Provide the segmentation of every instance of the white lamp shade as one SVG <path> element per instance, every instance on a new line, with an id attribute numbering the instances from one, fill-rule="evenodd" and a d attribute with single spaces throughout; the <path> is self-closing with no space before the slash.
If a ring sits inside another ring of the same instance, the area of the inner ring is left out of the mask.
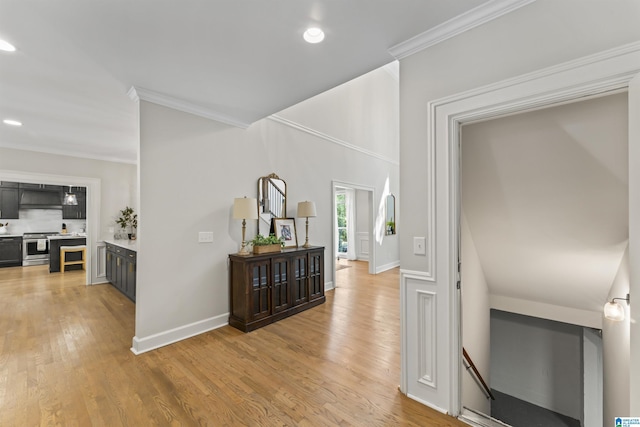
<path id="1" fill-rule="evenodd" d="M 604 314 L 607 319 L 615 321 L 621 321 L 625 319 L 625 312 L 624 307 L 620 304 L 614 301 L 615 302 L 607 302 L 604 307 Z"/>
<path id="2" fill-rule="evenodd" d="M 300 202 L 298 203 L 297 214 L 298 217 L 315 217 L 317 216 L 315 203 L 310 201 L 303 201 L 305 202 Z"/>
<path id="3" fill-rule="evenodd" d="M 62 204 L 65 205 L 78 205 L 76 194 L 72 193 L 65 193 L 64 199 Z"/>
<path id="4" fill-rule="evenodd" d="M 258 219 L 258 210 L 257 199 L 244 197 L 244 198 L 234 198 L 233 215 L 233 219 Z"/>

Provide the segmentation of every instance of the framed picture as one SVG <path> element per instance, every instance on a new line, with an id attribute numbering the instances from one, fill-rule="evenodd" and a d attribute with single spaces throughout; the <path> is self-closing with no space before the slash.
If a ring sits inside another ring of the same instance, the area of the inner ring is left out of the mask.
<path id="1" fill-rule="evenodd" d="M 275 234 L 277 238 L 283 238 L 285 248 L 294 248 L 298 247 L 295 220 L 294 218 L 274 218 L 273 221 Z"/>

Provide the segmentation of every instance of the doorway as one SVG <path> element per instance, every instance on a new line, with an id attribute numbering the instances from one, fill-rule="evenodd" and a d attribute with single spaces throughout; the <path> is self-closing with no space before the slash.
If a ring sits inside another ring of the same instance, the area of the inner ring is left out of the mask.
<path id="1" fill-rule="evenodd" d="M 562 396 L 597 396 L 602 394 L 602 381 L 585 382 L 579 370 L 584 363 L 582 348 L 579 344 L 583 337 L 582 328 L 601 329 L 601 314 L 587 300 L 604 301 L 617 274 L 628 243 L 628 104 L 626 92 L 581 101 L 462 126 L 460 173 L 462 345 L 473 357 L 490 386 L 502 400 L 513 397 L 575 420 L 602 419 L 602 398 L 595 398 L 587 405 L 581 400 L 570 401 Z M 559 392 L 551 379 L 536 389 L 531 378 L 525 380 L 515 368 L 505 375 L 504 363 L 495 364 L 502 341 L 495 333 L 495 324 L 506 324 L 495 319 L 495 307 L 502 313 L 515 313 L 531 320 L 517 324 L 539 326 L 534 329 L 548 338 L 544 355 L 535 359 L 548 361 L 535 378 L 539 379 L 559 366 L 564 366 L 562 373 L 574 372 L 574 376 L 562 383 L 579 386 L 579 392 Z M 493 416 L 504 412 L 496 402 L 483 401 L 468 375 L 462 372 L 462 406 Z M 562 329 L 562 334 L 573 337 L 574 352 L 559 352 L 556 348 L 570 341 L 555 340 L 560 326 L 540 326 L 536 319 L 556 319 L 557 313 L 565 313 L 559 325 L 572 325 L 573 330 Z M 567 306 L 593 313 L 592 320 L 569 314 Z M 560 353 L 575 355 L 570 359 L 553 358 Z M 540 310 L 543 305 L 554 308 L 550 314 Z M 593 372 L 603 372 L 601 362 Z"/>
<path id="2" fill-rule="evenodd" d="M 365 186 L 335 181 L 332 184 L 332 219 L 333 241 L 332 250 L 333 274 L 332 283 L 336 283 L 336 270 L 341 268 L 340 260 L 344 260 L 343 265 L 347 265 L 347 261 L 364 261 L 368 263 L 368 274 L 375 274 L 375 248 L 373 234 L 374 208 L 373 210 L 374 188 Z"/>
<path id="3" fill-rule="evenodd" d="M 53 185 L 86 187 L 86 240 L 87 244 L 86 281 L 87 285 L 95 284 L 104 282 L 105 271 L 104 258 L 104 246 L 98 246 L 99 226 L 99 215 L 101 192 L 101 187 L 100 180 L 95 178 L 57 175 L 5 170 L 0 170 L 0 179 L 7 181 L 17 182 L 38 183 L 49 184 Z"/>

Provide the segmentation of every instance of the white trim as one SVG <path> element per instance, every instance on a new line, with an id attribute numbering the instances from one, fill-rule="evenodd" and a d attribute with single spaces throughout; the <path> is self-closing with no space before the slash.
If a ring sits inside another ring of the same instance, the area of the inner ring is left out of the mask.
<path id="1" fill-rule="evenodd" d="M 335 288 L 334 282 L 332 281 L 326 282 L 325 280 L 324 289 L 325 287 L 325 292 L 330 290 L 334 290 Z"/>
<path id="2" fill-rule="evenodd" d="M 274 121 L 314 136 L 352 150 L 378 159 L 395 165 L 399 166 L 399 161 L 379 154 L 331 136 L 318 131 L 275 114 L 268 117 L 270 119 Z"/>
<path id="3" fill-rule="evenodd" d="M 412 394 L 407 394 L 407 396 L 413 400 L 417 401 L 430 408 L 444 414 L 448 414 L 449 413 L 445 409 L 431 403 L 422 399 L 419 397 Z"/>
<path id="4" fill-rule="evenodd" d="M 606 79 L 610 82 L 612 87 L 624 87 L 635 74 L 637 67 L 628 67 L 629 63 L 624 64 L 625 60 L 629 55 L 640 51 L 640 40 L 601 52 L 590 55 L 511 78 L 438 99 L 429 103 L 435 106 L 442 106 L 456 102 L 465 100 L 500 90 L 511 88 L 515 90 L 520 90 L 518 86 L 537 81 L 546 77 L 552 77 L 566 72 L 580 69 L 584 67 L 619 58 L 626 67 L 612 74 L 602 70 Z M 577 90 L 579 85 L 571 85 L 570 79 L 563 90 Z M 587 86 L 592 92 L 584 91 L 585 95 L 592 95 L 601 91 Z M 507 105 L 496 104 L 485 106 L 492 109 L 501 107 L 506 109 Z M 470 111 L 476 121 L 476 116 L 482 116 L 483 111 Z M 552 90 L 549 94 L 553 96 L 558 90 Z M 464 124 L 471 120 L 467 119 Z"/>
<path id="5" fill-rule="evenodd" d="M 127 93 L 130 98 L 135 101 L 142 100 L 191 114 L 208 119 L 213 120 L 243 129 L 247 128 L 252 124 L 241 121 L 229 116 L 216 111 L 212 109 L 197 105 L 188 101 L 167 95 L 162 93 L 139 87 L 131 87 Z"/>
<path id="6" fill-rule="evenodd" d="M 331 270 L 332 276 L 332 281 L 336 283 L 336 269 L 335 263 L 336 243 L 337 239 L 336 232 L 336 206 L 335 201 L 338 187 L 345 188 L 350 188 L 369 192 L 368 198 L 369 196 L 371 199 L 371 204 L 369 213 L 370 217 L 369 220 L 373 225 L 376 214 L 376 210 L 374 206 L 376 197 L 375 191 L 375 187 L 371 187 L 358 184 L 349 183 L 341 181 L 332 180 L 331 203 L 332 210 L 331 219 L 331 228 L 332 232 L 330 253 L 332 254 L 331 260 L 332 266 Z M 375 266 L 376 264 L 376 246 L 374 243 L 374 231 L 372 227 L 369 231 L 369 251 L 368 270 L 369 274 L 376 274 Z"/>
<path id="7" fill-rule="evenodd" d="M 106 282 L 106 243 L 102 241 L 98 241 L 96 245 L 96 272 L 95 277 L 98 279 L 104 279 Z"/>
<path id="8" fill-rule="evenodd" d="M 401 261 L 397 260 L 392 262 L 379 266 L 376 267 L 376 274 L 378 274 L 392 269 L 400 266 L 400 262 Z"/>
<path id="9" fill-rule="evenodd" d="M 114 162 L 116 163 L 137 164 L 136 161 L 132 161 L 130 158 L 126 158 L 102 155 L 98 155 L 83 153 L 80 155 L 75 155 L 66 148 L 64 149 L 58 149 L 47 147 L 29 147 L 21 143 L 3 142 L 1 148 L 19 150 L 28 152 L 49 154 L 75 158 Z"/>
<path id="10" fill-rule="evenodd" d="M 131 351 L 137 355 L 201 334 L 224 326 L 228 325 L 229 312 L 217 316 L 195 322 L 145 337 L 140 338 L 136 336 L 133 337 Z"/>
<path id="11" fill-rule="evenodd" d="M 477 27 L 531 3 L 536 0 L 492 0 L 455 17 L 424 32 L 392 47 L 387 51 L 397 59 L 402 59 Z"/>
<path id="12" fill-rule="evenodd" d="M 418 339 L 418 359 L 419 365 L 418 382 L 437 390 L 437 329 L 438 323 L 436 315 L 437 309 L 437 292 L 424 290 L 417 290 L 416 293 L 418 311 L 417 309 L 418 323 L 417 333 Z"/>
<path id="13" fill-rule="evenodd" d="M 446 412 L 432 402 L 427 402 L 425 396 L 417 397 L 414 390 L 421 392 L 427 389 L 436 396 L 439 388 L 447 389 L 447 384 L 442 382 L 442 369 L 446 369 L 448 361 L 440 358 L 438 344 L 441 340 L 441 335 L 440 321 L 444 320 L 444 324 L 449 322 L 438 313 L 438 291 L 437 287 L 426 273 L 417 271 L 409 271 L 400 269 L 400 278 L 401 348 L 401 367 L 400 390 L 408 396 L 428 406 Z M 411 347 L 415 354 L 409 355 L 410 342 L 416 343 Z M 430 304 L 426 306 L 423 297 L 428 295 Z M 409 372 L 410 360 L 414 369 Z M 412 323 L 408 320 L 412 316 Z"/>
<path id="14" fill-rule="evenodd" d="M 461 352 L 460 303 L 455 283 L 457 276 L 453 272 L 458 253 L 458 242 L 459 224 L 456 216 L 458 208 L 459 175 L 456 175 L 459 150 L 459 134 L 457 130 L 462 124 L 510 113 L 538 108 L 560 102 L 565 102 L 624 88 L 634 76 L 640 73 L 640 41 L 600 53 L 487 86 L 430 102 L 428 109 L 431 120 L 429 138 L 434 140 L 436 152 L 443 156 L 437 164 L 443 165 L 443 174 L 439 176 L 438 188 L 447 194 L 450 204 L 444 211 L 435 211 L 447 225 L 449 248 L 441 254 L 448 258 L 450 270 L 447 279 L 437 286 L 448 289 L 449 295 L 448 311 L 452 322 L 450 326 L 442 325 L 449 330 L 449 359 L 455 361 L 444 375 L 450 377 L 444 381 L 451 384 L 447 406 L 454 417 L 461 413 L 460 370 L 462 361 Z"/>
<path id="15" fill-rule="evenodd" d="M 364 260 L 368 261 L 369 255 L 370 243 L 369 245 L 370 233 L 368 232 L 356 232 L 356 240 L 357 244 L 356 249 L 356 260 Z"/>

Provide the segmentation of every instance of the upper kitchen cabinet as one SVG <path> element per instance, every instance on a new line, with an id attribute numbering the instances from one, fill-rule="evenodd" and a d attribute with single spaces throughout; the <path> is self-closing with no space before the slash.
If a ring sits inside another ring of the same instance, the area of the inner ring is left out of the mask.
<path id="1" fill-rule="evenodd" d="M 19 219 L 19 184 L 14 182 L 0 181 L 0 219 Z"/>
<path id="2" fill-rule="evenodd" d="M 61 186 L 57 185 L 43 184 L 23 183 L 22 183 L 19 184 L 20 188 L 25 189 L 45 190 L 52 191 L 59 191 L 61 190 Z"/>
<path id="3" fill-rule="evenodd" d="M 86 187 L 71 187 L 71 192 L 75 193 L 78 204 L 76 205 L 63 205 L 62 207 L 63 219 L 86 219 L 86 203 L 87 199 L 86 194 Z"/>

